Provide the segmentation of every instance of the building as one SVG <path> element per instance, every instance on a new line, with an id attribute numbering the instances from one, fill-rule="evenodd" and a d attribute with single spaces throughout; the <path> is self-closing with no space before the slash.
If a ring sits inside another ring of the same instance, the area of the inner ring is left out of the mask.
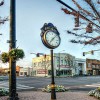
<path id="1" fill-rule="evenodd" d="M 92 59 L 86 59 L 86 66 L 87 74 L 90 75 L 100 75 L 100 60 Z"/>
<path id="2" fill-rule="evenodd" d="M 28 67 L 20 67 L 19 76 L 32 76 L 32 68 Z"/>
<path id="3" fill-rule="evenodd" d="M 75 65 L 74 67 L 75 64 L 74 63 L 75 57 L 67 53 L 55 53 L 54 56 L 55 59 L 54 60 L 55 71 L 54 69 L 55 72 L 55 76 L 73 76 L 75 73 Z"/>
<path id="4" fill-rule="evenodd" d="M 2 68 L 3 74 L 1 75 L 8 75 L 9 73 L 9 68 Z M 16 75 L 19 76 L 20 68 L 20 66 L 16 66 Z"/>
<path id="5" fill-rule="evenodd" d="M 75 75 L 86 75 L 86 59 L 75 58 Z"/>
<path id="6" fill-rule="evenodd" d="M 54 60 L 53 58 L 54 62 L 54 76 L 63 76 L 61 77 L 68 76 L 81 75 L 86 74 L 86 61 L 83 59 L 75 58 L 75 56 L 73 56 L 67 53 L 54 53 Z M 50 55 L 45 56 L 47 57 L 43 56 L 37 57 L 32 59 L 32 62 L 33 74 L 31 75 L 36 76 L 42 76 L 40 77 L 46 76 L 50 76 L 51 74 L 51 59 Z"/>
<path id="7" fill-rule="evenodd" d="M 51 59 L 50 55 L 46 55 L 48 56 L 43 56 L 37 57 L 32 59 L 32 66 L 33 70 L 32 75 L 35 76 L 47 76 L 51 75 Z"/>

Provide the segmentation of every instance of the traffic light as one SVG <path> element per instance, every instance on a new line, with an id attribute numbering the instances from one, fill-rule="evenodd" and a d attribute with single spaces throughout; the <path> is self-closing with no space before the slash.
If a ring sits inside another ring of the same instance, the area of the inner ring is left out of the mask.
<path id="1" fill-rule="evenodd" d="M 79 12 L 77 12 L 75 19 L 74 17 L 75 23 L 75 27 L 79 27 Z"/>
<path id="2" fill-rule="evenodd" d="M 91 54 L 94 55 L 94 51 L 92 49 Z"/>
<path id="3" fill-rule="evenodd" d="M 40 56 L 38 52 L 36 55 L 38 58 Z"/>
<path id="4" fill-rule="evenodd" d="M 4 4 L 4 0 L 0 3 L 0 7 L 1 6 Z"/>
<path id="5" fill-rule="evenodd" d="M 85 56 L 85 52 L 83 52 L 83 56 Z"/>
<path id="6" fill-rule="evenodd" d="M 89 23 L 86 28 L 86 32 L 88 33 L 92 33 L 93 31 L 92 26 L 94 26 L 90 23 Z"/>

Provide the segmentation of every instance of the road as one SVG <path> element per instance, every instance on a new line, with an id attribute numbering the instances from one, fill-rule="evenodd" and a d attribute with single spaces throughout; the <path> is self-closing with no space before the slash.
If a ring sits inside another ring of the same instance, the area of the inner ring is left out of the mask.
<path id="1" fill-rule="evenodd" d="M 100 76 L 86 76 L 84 77 L 73 77 L 59 78 L 55 78 L 55 84 L 59 85 L 63 85 L 68 88 L 70 88 L 70 90 L 75 91 L 90 91 L 91 89 L 95 89 L 96 87 L 100 87 Z M 17 86 L 19 89 L 23 88 L 27 89 L 29 88 L 31 89 L 33 87 L 37 89 L 43 88 L 44 87 L 50 84 L 51 84 L 51 78 L 45 77 L 17 77 Z M 2 87 L 4 83 L 4 86 L 7 86 L 9 84 L 8 80 L 4 80 L 6 81 L 0 81 L 1 82 L 0 84 Z M 4 82 L 3 84 L 1 83 Z"/>

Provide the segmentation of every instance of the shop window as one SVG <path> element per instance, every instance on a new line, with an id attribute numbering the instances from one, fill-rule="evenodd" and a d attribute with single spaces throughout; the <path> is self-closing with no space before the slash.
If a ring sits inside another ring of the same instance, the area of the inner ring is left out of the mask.
<path id="1" fill-rule="evenodd" d="M 78 66 L 82 66 L 82 63 L 78 63 Z"/>
<path id="2" fill-rule="evenodd" d="M 56 76 L 59 76 L 59 70 L 56 70 Z"/>
<path id="3" fill-rule="evenodd" d="M 24 72 L 24 75 L 27 76 L 27 72 Z"/>
<path id="4" fill-rule="evenodd" d="M 48 75 L 51 75 L 51 70 L 48 70 Z"/>
<path id="5" fill-rule="evenodd" d="M 63 65 L 63 60 L 61 60 L 61 65 Z"/>
<path id="6" fill-rule="evenodd" d="M 67 70 L 64 70 L 64 75 L 67 75 Z"/>
<path id="7" fill-rule="evenodd" d="M 70 71 L 69 69 L 67 72 L 68 75 L 71 75 L 72 73 L 71 69 Z"/>
<path id="8" fill-rule="evenodd" d="M 61 70 L 60 73 L 60 75 L 63 75 L 63 70 Z"/>
<path id="9" fill-rule="evenodd" d="M 89 70 L 87 71 L 88 75 L 92 75 L 92 70 Z"/>
<path id="10" fill-rule="evenodd" d="M 20 75 L 23 75 L 23 72 L 20 72 Z"/>

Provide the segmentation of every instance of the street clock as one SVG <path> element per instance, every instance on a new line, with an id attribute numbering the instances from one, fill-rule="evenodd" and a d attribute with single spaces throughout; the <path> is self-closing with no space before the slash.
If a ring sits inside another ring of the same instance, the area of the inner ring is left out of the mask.
<path id="1" fill-rule="evenodd" d="M 45 23 L 43 27 L 41 29 L 41 38 L 43 43 L 46 47 L 50 49 L 54 49 L 58 47 L 60 45 L 61 41 L 60 35 L 56 27 L 53 27 L 55 26 L 51 23 L 47 23 L 49 24 Z"/>

